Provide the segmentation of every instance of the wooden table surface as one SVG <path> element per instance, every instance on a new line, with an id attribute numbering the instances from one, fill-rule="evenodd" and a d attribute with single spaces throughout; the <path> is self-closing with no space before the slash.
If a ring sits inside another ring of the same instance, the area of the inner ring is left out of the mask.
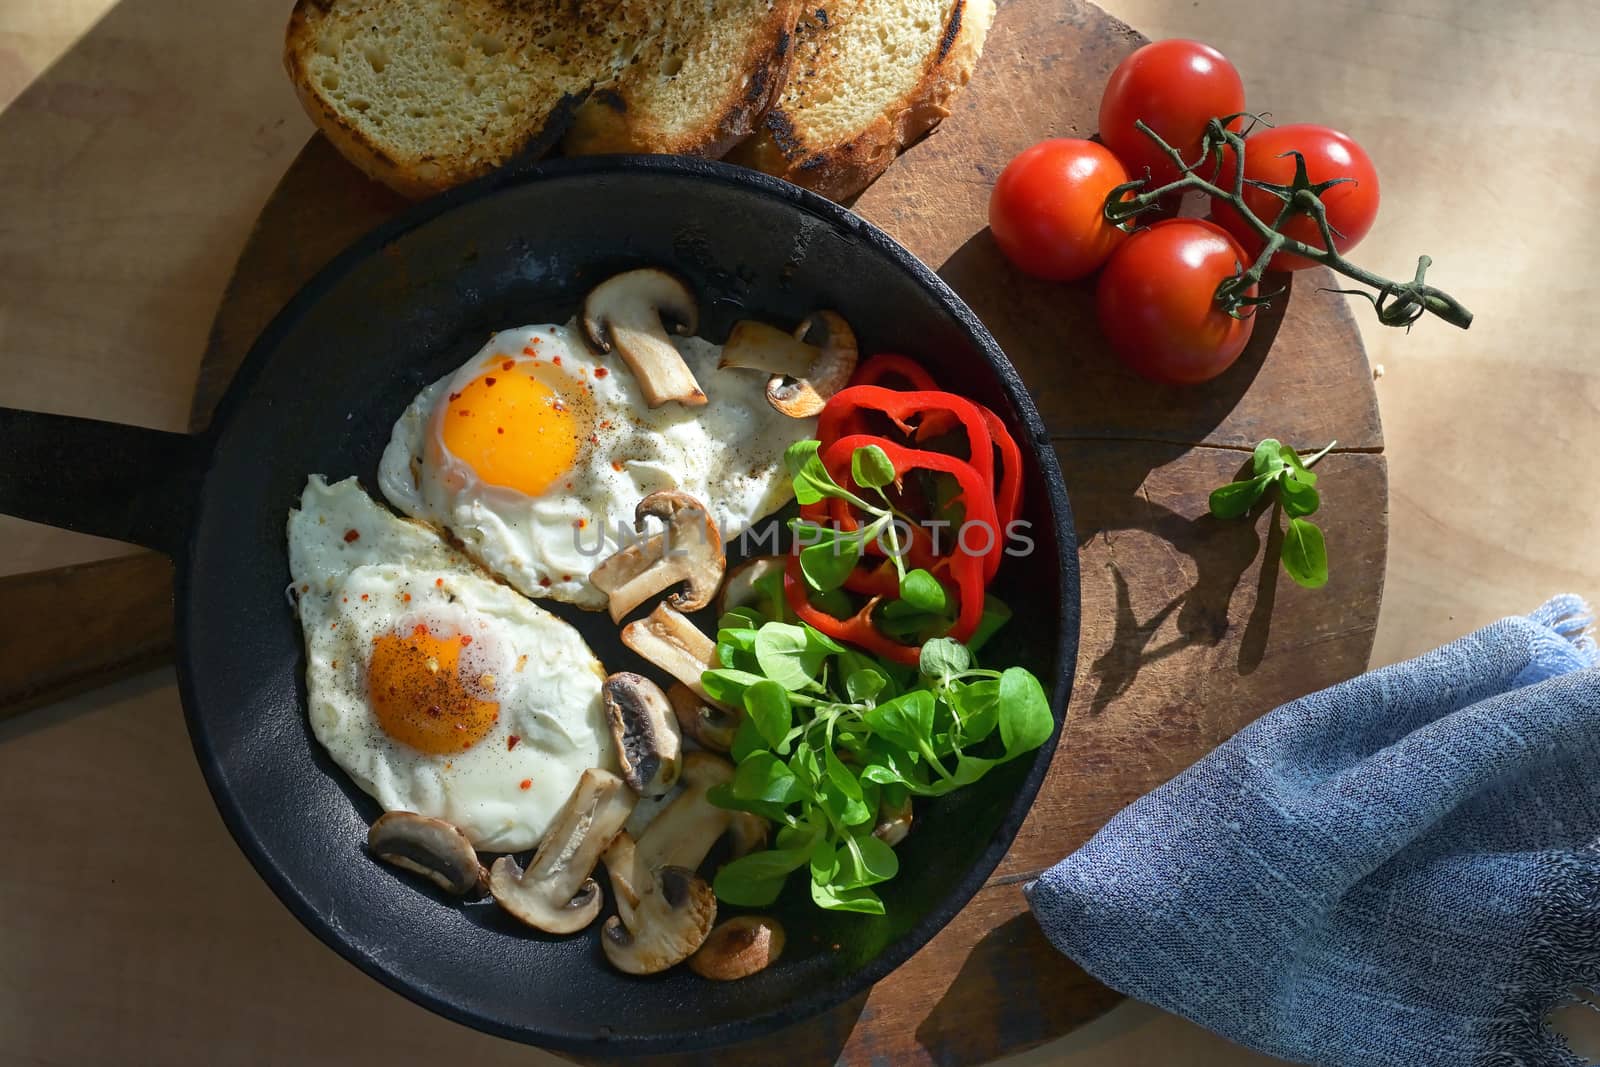
<path id="1" fill-rule="evenodd" d="M 1391 485 L 1390 567 L 1374 662 L 1400 659 L 1564 589 L 1600 595 L 1600 567 L 1589 550 L 1600 502 L 1582 490 L 1582 463 L 1600 442 L 1600 377 L 1585 343 L 1600 320 L 1571 256 L 1600 216 L 1578 199 L 1600 179 L 1600 8 L 1580 0 L 1540 4 L 1537 15 L 1487 0 L 1341 0 L 1273 5 L 1227 0 L 1109 0 L 1102 6 L 1150 36 L 1197 35 L 1221 47 L 1243 69 L 1253 103 L 1288 121 L 1325 121 L 1354 133 L 1377 159 L 1384 181 L 1384 212 L 1358 259 L 1399 275 L 1420 251 L 1435 257 L 1432 278 L 1478 313 L 1466 335 L 1428 321 L 1408 335 L 1361 324 L 1379 381 Z M 309 132 L 277 65 L 285 0 L 0 0 L 0 368 L 0 403 L 180 429 L 217 299 L 255 213 Z M 0 726 L 0 802 L 11 815 L 0 835 L 8 861 L 0 878 L 0 1061 L 79 1062 L 108 1048 L 139 1049 L 150 1062 L 278 1062 L 286 1060 L 404 1062 L 449 1049 L 489 1062 L 559 1062 L 445 1022 L 385 991 L 316 943 L 272 898 L 228 840 L 192 761 L 170 672 L 162 670 Z M 1249 1065 L 1271 1063 L 1144 1005 L 1127 1004 L 1064 1039 L 1010 1061 L 1039 1064 Z M 104 557 L 121 547 L 0 519 L 3 573 Z M 169 893 L 127 884 L 170 868 Z"/>

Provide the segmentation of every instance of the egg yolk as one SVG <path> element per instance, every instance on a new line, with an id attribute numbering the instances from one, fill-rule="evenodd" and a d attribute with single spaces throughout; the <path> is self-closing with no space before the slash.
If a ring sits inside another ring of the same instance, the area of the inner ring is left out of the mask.
<path id="1" fill-rule="evenodd" d="M 440 439 L 449 452 L 473 469 L 483 483 L 509 488 L 531 497 L 544 492 L 572 466 L 582 443 L 580 420 L 560 392 L 530 373 L 526 362 L 506 371 L 498 364 L 449 397 L 440 424 Z"/>
<path id="2" fill-rule="evenodd" d="M 468 749 L 489 734 L 498 717 L 499 703 L 483 698 L 495 686 L 493 677 L 463 678 L 459 672 L 463 642 L 470 638 L 437 636 L 421 624 L 408 634 L 387 634 L 374 638 L 367 676 L 372 706 L 383 731 L 392 739 L 425 753 L 439 755 Z"/>

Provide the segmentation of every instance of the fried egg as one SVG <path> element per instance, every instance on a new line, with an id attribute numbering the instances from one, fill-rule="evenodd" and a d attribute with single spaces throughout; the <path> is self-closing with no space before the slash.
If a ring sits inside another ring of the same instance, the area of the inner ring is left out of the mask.
<path id="1" fill-rule="evenodd" d="M 530 597 L 551 597 L 590 609 L 603 608 L 607 598 L 587 580 L 591 569 L 622 545 L 639 499 L 657 490 L 679 489 L 705 502 L 724 537 L 733 537 L 784 504 L 793 494 L 781 460 L 789 443 L 815 434 L 815 419 L 790 419 L 772 408 L 765 398 L 766 373 L 717 367 L 721 348 L 696 337 L 673 339 L 707 396 L 706 405 L 648 407 L 625 364 L 594 355 L 571 324 L 535 326 L 501 332 L 459 370 L 423 389 L 398 421 L 380 465 L 379 482 L 386 499 L 406 514 L 451 532 L 478 562 Z"/>
<path id="2" fill-rule="evenodd" d="M 292 595 L 305 636 L 310 724 L 314 735 L 344 772 L 387 810 L 411 811 L 454 823 L 480 850 L 523 851 L 537 843 L 586 768 L 616 768 L 613 742 L 605 722 L 601 696 L 604 669 L 574 628 L 492 579 L 421 524 L 398 518 L 374 502 L 352 478 L 332 485 L 313 475 L 288 522 Z"/>

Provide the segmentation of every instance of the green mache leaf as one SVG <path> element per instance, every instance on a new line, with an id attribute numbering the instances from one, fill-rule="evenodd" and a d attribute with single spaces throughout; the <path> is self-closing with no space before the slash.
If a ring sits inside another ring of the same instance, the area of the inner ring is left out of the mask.
<path id="1" fill-rule="evenodd" d="M 713 887 L 719 899 L 734 906 L 765 907 L 777 899 L 789 874 L 808 863 L 811 850 L 807 847 L 793 850 L 762 850 L 732 861 L 720 869 L 715 877 Z"/>
<path id="2" fill-rule="evenodd" d="M 1283 445 L 1276 439 L 1268 438 L 1261 441 L 1255 448 L 1252 459 L 1253 474 L 1257 476 L 1272 474 L 1284 468 L 1287 464 L 1282 455 Z"/>
<path id="3" fill-rule="evenodd" d="M 791 771 L 805 789 L 815 792 L 823 779 L 822 767 L 816 751 L 808 742 L 803 740 L 796 743 L 788 764 Z"/>
<path id="4" fill-rule="evenodd" d="M 820 906 L 828 910 L 880 915 L 886 913 L 881 899 L 869 888 L 840 889 L 828 884 L 820 884 L 814 879 L 811 884 L 812 900 Z"/>
<path id="5" fill-rule="evenodd" d="M 837 589 L 845 582 L 861 557 L 863 546 L 860 536 L 827 530 L 818 542 L 802 549 L 799 554 L 801 572 L 808 586 L 819 592 Z"/>
<path id="6" fill-rule="evenodd" d="M 849 826 L 859 825 L 872 820 L 876 812 L 867 807 L 860 793 L 859 783 L 856 784 L 856 795 L 852 796 L 845 792 L 830 775 L 819 787 L 817 791 L 819 800 L 823 807 L 844 825 Z"/>
<path id="7" fill-rule="evenodd" d="M 826 748 L 824 752 L 824 767 L 827 778 L 842 794 L 851 799 L 863 800 L 863 793 L 859 781 L 842 762 L 832 748 Z"/>
<path id="8" fill-rule="evenodd" d="M 842 589 L 813 592 L 809 598 L 812 606 L 837 619 L 846 619 L 853 615 L 855 611 L 848 594 Z"/>
<path id="9" fill-rule="evenodd" d="M 828 652 L 808 640 L 806 629 L 798 625 L 781 623 L 767 623 L 758 632 L 754 647 L 755 656 L 763 673 L 770 679 L 791 691 L 800 691 L 811 685 Z"/>
<path id="10" fill-rule="evenodd" d="M 793 621 L 792 612 L 788 605 L 784 592 L 784 567 L 773 567 L 753 584 L 752 589 L 759 611 L 747 608 L 742 610 L 751 611 L 754 616 L 754 623 L 757 627 L 767 621 L 777 621 L 784 622 Z"/>
<path id="11" fill-rule="evenodd" d="M 753 631 L 759 628 L 766 620 L 761 613 L 750 607 L 734 607 L 727 612 L 718 620 L 718 630 L 748 630 Z"/>
<path id="12" fill-rule="evenodd" d="M 787 817 L 786 806 L 766 801 L 738 798 L 733 791 L 733 786 L 730 782 L 716 785 L 707 790 L 706 797 L 714 806 L 728 810 L 751 812 L 762 816 L 775 823 L 782 824 Z"/>
<path id="13" fill-rule="evenodd" d="M 959 683 L 951 687 L 947 698 L 959 720 L 958 732 L 960 747 L 972 745 L 993 733 L 999 721 L 1000 683 L 995 679 L 983 679 L 969 683 Z"/>
<path id="14" fill-rule="evenodd" d="M 841 654 L 848 651 L 847 647 L 818 630 L 806 624 L 801 624 L 804 628 L 809 642 L 813 647 L 831 655 Z"/>
<path id="15" fill-rule="evenodd" d="M 750 718 L 746 717 L 739 724 L 730 748 L 730 756 L 736 764 L 744 762 L 757 752 L 765 750 L 767 745 L 759 730 Z"/>
<path id="16" fill-rule="evenodd" d="M 851 461 L 851 476 L 857 485 L 868 488 L 880 488 L 893 482 L 896 476 L 893 465 L 885 451 L 878 445 L 867 445 L 854 450 Z"/>
<path id="17" fill-rule="evenodd" d="M 845 678 L 846 695 L 852 703 L 861 703 L 871 700 L 886 689 L 889 679 L 880 671 L 872 667 L 862 667 L 848 673 Z"/>
<path id="18" fill-rule="evenodd" d="M 785 452 L 784 464 L 792 482 L 797 501 L 802 505 L 815 503 L 827 497 L 840 495 L 844 492 L 831 477 L 817 454 L 821 444 L 814 440 L 795 441 Z"/>
<path id="19" fill-rule="evenodd" d="M 914 752 L 932 736 L 935 698 L 928 690 L 914 690 L 892 700 L 879 704 L 863 713 L 863 718 L 876 734 L 889 743 Z"/>
<path id="20" fill-rule="evenodd" d="M 743 705 L 748 721 L 753 722 L 764 741 L 771 747 L 776 748 L 785 740 L 793 722 L 792 709 L 787 690 L 777 682 L 769 679 L 764 679 L 753 684 L 746 689 L 743 696 Z"/>
<path id="21" fill-rule="evenodd" d="M 828 833 L 823 833 L 816 838 L 811 846 L 809 858 L 809 868 L 814 883 L 826 884 L 832 882 L 838 872 L 838 863 L 835 847 Z"/>
<path id="22" fill-rule="evenodd" d="M 742 704 L 743 694 L 751 685 L 762 680 L 761 676 L 747 671 L 726 667 L 721 667 L 706 671 L 702 674 L 701 683 L 707 694 L 715 701 L 736 706 Z"/>
<path id="23" fill-rule="evenodd" d="M 716 641 L 716 661 L 720 667 L 746 671 L 753 671 L 757 666 L 753 653 L 754 642 L 757 632 L 754 628 L 723 628 L 718 631 Z"/>
<path id="24" fill-rule="evenodd" d="M 922 674 L 930 678 L 937 679 L 962 673 L 971 667 L 971 652 L 960 642 L 950 638 L 940 638 L 924 643 L 920 654 L 919 667 Z"/>
<path id="25" fill-rule="evenodd" d="M 1209 497 L 1210 513 L 1220 519 L 1232 519 L 1242 517 L 1258 502 L 1270 484 L 1279 477 L 1277 472 L 1256 476 L 1248 481 L 1232 482 L 1213 491 Z"/>
<path id="26" fill-rule="evenodd" d="M 882 883 L 892 878 L 898 873 L 899 863 L 894 849 L 876 837 L 868 830 L 864 830 L 838 851 L 839 869 L 833 883 L 837 887 L 849 889 Z"/>
<path id="27" fill-rule="evenodd" d="M 1303 518 L 1292 518 L 1285 533 L 1281 555 L 1284 569 L 1296 583 L 1307 588 L 1319 588 L 1326 584 L 1329 576 L 1326 546 L 1322 532 L 1316 525 Z"/>
<path id="28" fill-rule="evenodd" d="M 779 828 L 774 841 L 775 847 L 781 850 L 800 849 L 808 854 L 819 833 L 816 827 L 806 821 L 792 825 L 784 825 Z"/>
<path id="29" fill-rule="evenodd" d="M 1279 444 L 1279 455 L 1283 465 L 1296 472 L 1308 472 L 1304 462 L 1293 448 L 1285 444 Z"/>
<path id="30" fill-rule="evenodd" d="M 901 600 L 913 607 L 922 611 L 936 613 L 945 611 L 948 601 L 946 591 L 939 581 L 927 570 L 918 568 L 907 572 L 900 584 L 900 592 Z"/>
<path id="31" fill-rule="evenodd" d="M 731 784 L 734 797 L 740 800 L 755 800 L 785 806 L 806 799 L 808 794 L 788 766 L 769 752 L 757 752 L 738 764 Z"/>
<path id="32" fill-rule="evenodd" d="M 1320 506 L 1320 496 L 1317 490 L 1308 484 L 1291 478 L 1283 481 L 1280 485 L 1280 495 L 1285 513 L 1292 518 L 1307 516 L 1316 512 Z"/>
<path id="33" fill-rule="evenodd" d="M 1002 628 L 1012 617 L 1012 612 L 1006 604 L 993 595 L 986 595 L 985 606 L 978 625 L 967 643 L 969 651 L 975 654 L 982 649 L 998 630 Z"/>
<path id="34" fill-rule="evenodd" d="M 919 644 L 949 630 L 950 620 L 944 615 L 920 611 L 907 605 L 902 601 L 889 601 L 878 614 L 877 629 L 884 635 L 906 644 Z M 899 610 L 893 611 L 887 609 L 900 605 Z"/>
<path id="35" fill-rule="evenodd" d="M 942 796 L 971 784 L 979 779 L 991 769 L 1006 760 L 1003 759 L 990 759 L 962 754 L 957 756 L 957 765 L 950 778 L 937 778 L 925 787 L 911 792 L 933 797 Z"/>
<path id="36" fill-rule="evenodd" d="M 999 729 L 1007 759 L 1012 758 L 1037 748 L 1049 738 L 1056 724 L 1048 699 L 1038 679 L 1024 668 L 1012 667 L 1003 672 L 999 681 Z"/>

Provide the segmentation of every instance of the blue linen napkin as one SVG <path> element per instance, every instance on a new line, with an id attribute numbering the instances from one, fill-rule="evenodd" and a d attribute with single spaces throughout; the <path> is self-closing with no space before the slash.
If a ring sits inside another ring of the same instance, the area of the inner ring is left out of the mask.
<path id="1" fill-rule="evenodd" d="M 1578 986 L 1600 986 L 1600 675 L 1588 606 L 1570 595 L 1553 600 L 1527 618 L 1508 618 L 1418 659 L 1376 671 L 1288 704 L 1250 726 L 1175 779 L 1121 811 L 1089 843 L 1025 888 L 1032 908 L 1049 939 L 1102 983 L 1188 1018 L 1236 1042 L 1291 1061 L 1333 1067 L 1495 1067 L 1584 1064 L 1542 1020 Z"/>

